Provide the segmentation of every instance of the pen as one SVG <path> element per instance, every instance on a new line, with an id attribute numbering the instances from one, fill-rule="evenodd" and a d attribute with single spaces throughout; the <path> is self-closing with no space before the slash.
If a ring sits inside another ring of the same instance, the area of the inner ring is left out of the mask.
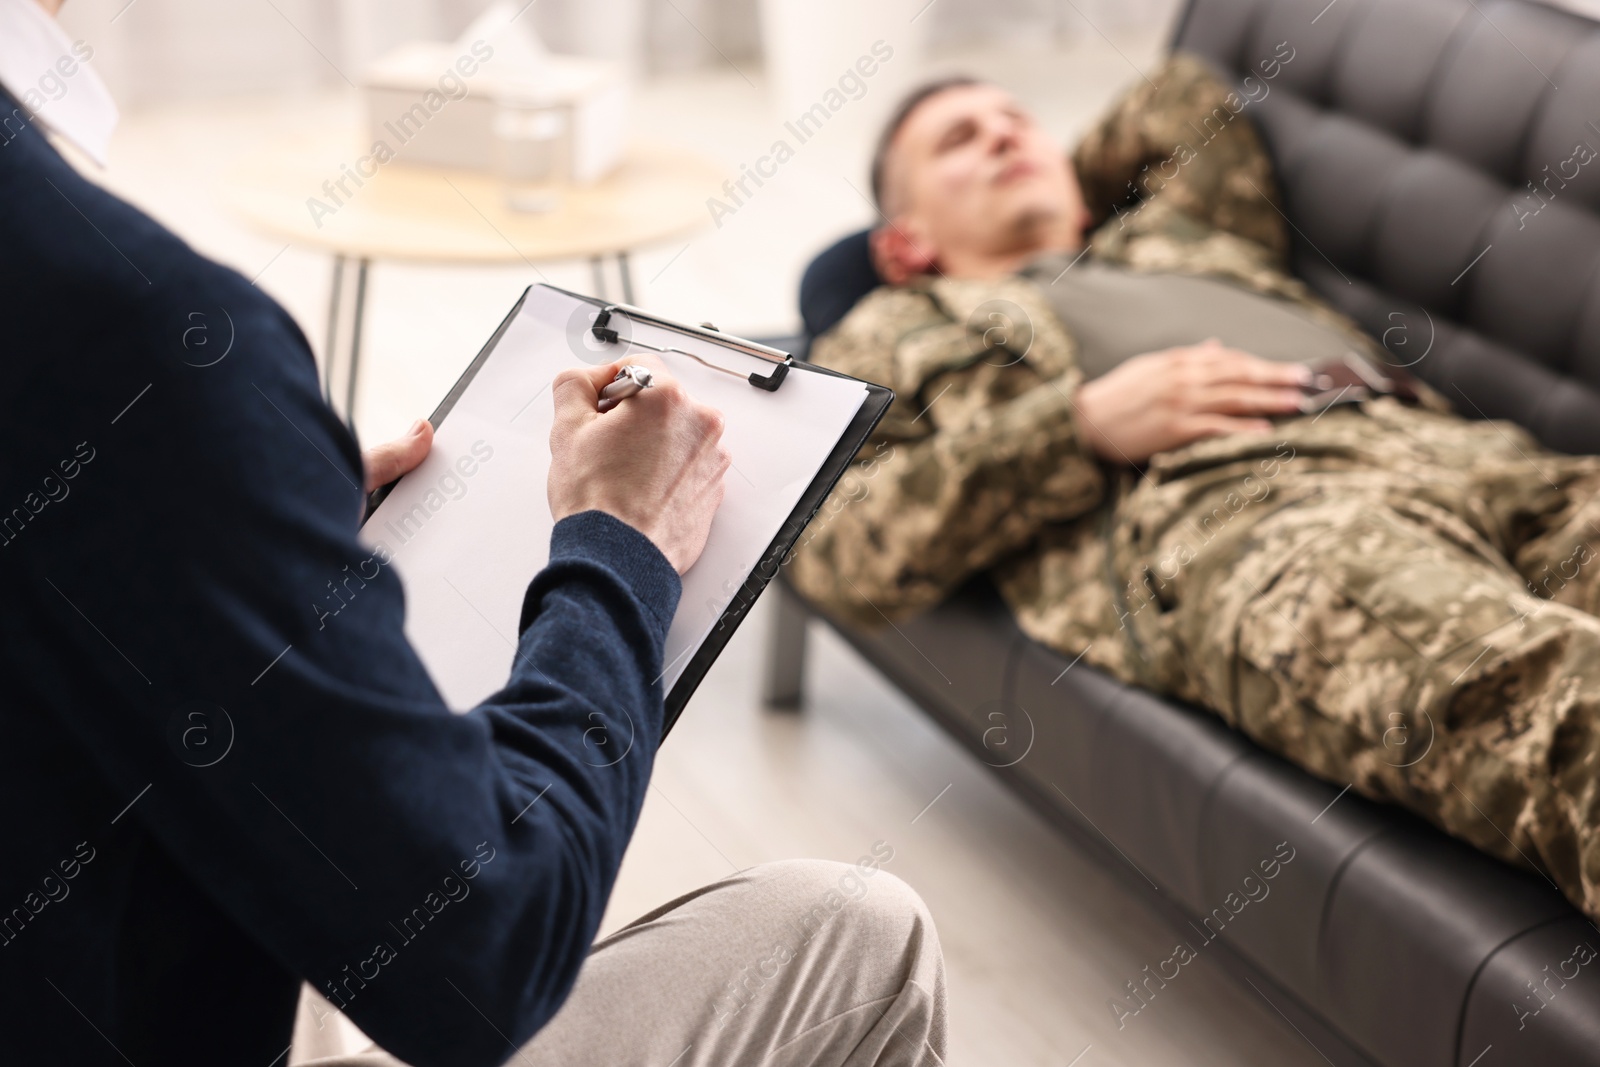
<path id="1" fill-rule="evenodd" d="M 643 389 L 652 387 L 654 383 L 652 371 L 646 367 L 630 364 L 620 368 L 612 382 L 601 391 L 598 410 L 602 412 L 608 411 L 624 399 L 637 393 Z"/>

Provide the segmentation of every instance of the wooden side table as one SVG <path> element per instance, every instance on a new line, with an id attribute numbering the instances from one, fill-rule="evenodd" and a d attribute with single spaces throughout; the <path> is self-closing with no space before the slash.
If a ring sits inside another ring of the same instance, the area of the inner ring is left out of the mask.
<path id="1" fill-rule="evenodd" d="M 230 208 L 253 228 L 292 243 L 325 250 L 334 256 L 324 366 L 325 391 L 331 406 L 339 351 L 347 352 L 344 416 L 354 421 L 369 269 L 376 259 L 442 264 L 500 265 L 588 259 L 593 269 L 596 294 L 607 298 L 606 262 L 614 258 L 623 303 L 634 301 L 629 251 L 691 232 L 711 221 L 705 205 L 725 175 L 695 155 L 646 145 L 632 149 L 618 169 L 596 185 L 563 191 L 559 207 L 547 213 L 523 213 L 507 207 L 504 187 L 498 177 L 482 172 L 408 166 L 403 155 L 383 165 L 367 164 L 370 176 L 355 168 L 366 152 L 354 130 L 311 131 L 271 143 L 241 162 L 230 176 L 225 197 Z M 354 273 L 349 315 L 340 315 Z"/>

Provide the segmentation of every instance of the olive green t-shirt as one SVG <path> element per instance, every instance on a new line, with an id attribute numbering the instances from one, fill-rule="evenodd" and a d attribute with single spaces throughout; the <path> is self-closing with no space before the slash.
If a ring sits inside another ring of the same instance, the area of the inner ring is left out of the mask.
<path id="1" fill-rule="evenodd" d="M 1133 356 L 1179 346 L 1198 344 L 1214 336 L 1226 345 L 1272 361 L 1310 363 L 1341 357 L 1352 349 L 1347 337 L 1312 320 L 1302 309 L 1287 301 L 1261 295 L 1227 281 L 1204 276 L 1139 272 L 1085 258 L 1073 263 L 1075 253 L 1051 253 L 1029 264 L 1021 273 L 1038 285 L 1063 325 L 1078 342 L 1078 360 L 1087 380 L 1101 376 Z"/>

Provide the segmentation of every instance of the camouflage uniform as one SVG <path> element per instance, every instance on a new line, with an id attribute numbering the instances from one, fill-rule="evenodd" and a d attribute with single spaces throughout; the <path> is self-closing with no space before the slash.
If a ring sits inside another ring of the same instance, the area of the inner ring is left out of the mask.
<path id="1" fill-rule="evenodd" d="M 792 582 L 813 602 L 845 621 L 869 628 L 928 609 L 974 572 L 988 570 L 1029 636 L 1125 680 L 1202 706 L 1320 777 L 1405 806 L 1502 859 L 1542 870 L 1591 916 L 1600 916 L 1600 567 L 1591 566 L 1600 515 L 1600 459 L 1552 454 L 1513 424 L 1458 418 L 1435 393 L 1413 408 L 1385 399 L 1279 421 L 1274 434 L 1216 437 L 1155 456 L 1142 473 L 1097 462 L 1076 435 L 1074 342 L 1033 282 L 936 279 L 876 291 L 814 346 L 816 361 L 896 388 L 898 399 L 791 561 Z M 1095 256 L 1136 269 L 1212 274 L 1304 306 L 1380 359 L 1376 345 L 1285 273 L 1286 236 L 1267 157 L 1249 124 L 1234 118 L 1140 208 L 1107 212 L 1091 241 Z M 1196 141 L 1194 118 L 1227 106 L 1227 91 L 1195 60 L 1178 57 L 1113 109 L 1073 158 L 1093 204 L 1108 204 L 1145 165 L 1170 159 L 1179 140 Z M 996 300 L 1014 305 L 1004 348 L 980 340 Z"/>

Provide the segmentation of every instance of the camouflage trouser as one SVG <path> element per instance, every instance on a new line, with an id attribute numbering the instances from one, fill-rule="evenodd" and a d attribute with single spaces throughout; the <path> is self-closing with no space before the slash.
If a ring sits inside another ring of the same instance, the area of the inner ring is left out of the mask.
<path id="1" fill-rule="evenodd" d="M 1406 807 L 1500 859 L 1541 870 L 1591 917 L 1600 918 L 1600 486 L 1600 458 L 1554 455 L 1504 424 L 1424 421 L 1419 432 L 1398 435 L 1354 412 L 1331 415 L 1321 428 L 1289 423 L 1269 475 L 1262 459 L 1155 476 L 1122 501 L 1113 535 L 1115 568 L 1150 598 L 1127 618 L 1142 659 L 1142 682 L 1208 707 L 1258 742 L 1326 779 Z M 1351 426 L 1366 438 L 1352 450 Z"/>

